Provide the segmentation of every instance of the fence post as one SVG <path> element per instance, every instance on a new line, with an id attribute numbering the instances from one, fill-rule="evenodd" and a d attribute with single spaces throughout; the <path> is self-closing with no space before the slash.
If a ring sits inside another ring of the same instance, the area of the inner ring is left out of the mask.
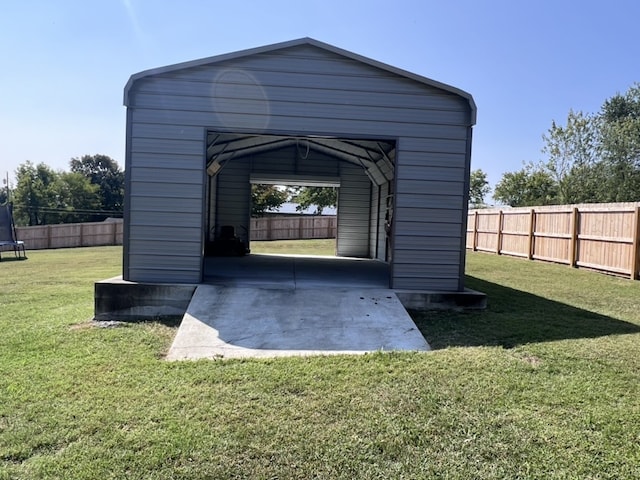
<path id="1" fill-rule="evenodd" d="M 631 267 L 630 278 L 634 281 L 638 276 L 640 268 L 640 206 L 636 206 L 634 214 L 633 242 L 632 247 Z"/>
<path id="2" fill-rule="evenodd" d="M 578 208 L 574 207 L 572 210 L 570 226 L 571 231 L 570 232 L 571 237 L 570 241 L 569 252 L 569 257 L 568 259 L 570 267 L 575 268 L 576 266 L 577 246 L 578 240 L 578 221 L 579 215 Z"/>
<path id="3" fill-rule="evenodd" d="M 529 225 L 528 240 L 528 254 L 527 259 L 532 260 L 534 255 L 535 249 L 535 235 L 534 237 L 535 229 L 535 224 L 536 214 L 534 209 L 532 208 L 530 211 Z"/>
<path id="4" fill-rule="evenodd" d="M 497 230 L 496 249 L 496 254 L 500 255 L 500 254 L 502 247 L 502 233 L 503 215 L 503 211 L 499 209 L 498 218 Z"/>
<path id="5" fill-rule="evenodd" d="M 51 224 L 47 225 L 47 249 L 50 249 L 51 247 L 52 240 L 51 235 Z"/>
<path id="6" fill-rule="evenodd" d="M 472 251 L 477 251 L 478 231 L 479 214 L 477 210 L 474 213 L 474 217 L 473 236 Z"/>

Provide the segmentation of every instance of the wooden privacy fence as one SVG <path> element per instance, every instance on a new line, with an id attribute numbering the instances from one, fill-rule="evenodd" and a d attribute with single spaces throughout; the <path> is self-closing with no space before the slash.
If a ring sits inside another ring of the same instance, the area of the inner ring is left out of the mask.
<path id="1" fill-rule="evenodd" d="M 627 276 L 632 279 L 637 279 L 640 272 L 640 203 L 620 203 L 616 204 L 594 204 L 516 208 L 471 210 L 468 217 L 466 245 L 468 249 L 565 264 L 574 267 L 582 267 Z"/>
<path id="2" fill-rule="evenodd" d="M 24 242 L 27 250 L 49 249 L 94 246 L 123 245 L 123 219 L 114 219 L 106 222 L 63 224 L 48 225 L 25 227 L 16 227 L 17 237 Z M 270 216 L 259 218 L 252 218 L 250 226 L 252 240 L 310 239 L 319 238 L 335 238 L 337 227 L 337 216 Z"/>
<path id="3" fill-rule="evenodd" d="M 101 222 L 47 225 L 26 227 L 16 227 L 17 239 L 24 241 L 26 250 L 50 249 L 91 246 L 122 245 L 123 239 L 123 219 L 114 219 L 109 221 Z"/>
<path id="4" fill-rule="evenodd" d="M 326 238 L 336 238 L 337 218 L 335 215 L 331 216 L 270 216 L 258 218 L 252 218 L 250 222 L 251 241 L 270 240 L 303 239 Z"/>

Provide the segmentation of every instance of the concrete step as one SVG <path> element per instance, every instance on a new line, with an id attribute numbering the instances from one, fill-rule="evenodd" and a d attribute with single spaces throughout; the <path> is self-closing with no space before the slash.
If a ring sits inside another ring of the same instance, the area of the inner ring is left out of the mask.
<path id="1" fill-rule="evenodd" d="M 430 347 L 392 290 L 365 288 L 284 288 L 208 285 L 198 285 L 167 356 L 168 360 L 211 358 L 234 358 L 345 354 L 361 354 L 369 352 L 398 350 L 411 351 L 429 351 Z"/>

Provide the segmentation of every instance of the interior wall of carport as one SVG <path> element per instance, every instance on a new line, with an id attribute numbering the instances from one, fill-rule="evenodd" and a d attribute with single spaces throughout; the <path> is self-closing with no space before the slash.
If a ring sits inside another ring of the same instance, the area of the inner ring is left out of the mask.
<path id="1" fill-rule="evenodd" d="M 273 177 L 279 175 L 284 179 L 305 178 L 339 178 L 340 182 L 337 215 L 336 255 L 365 258 L 376 258 L 384 261 L 387 255 L 386 248 L 386 232 L 384 226 L 386 210 L 386 197 L 389 190 L 388 184 L 380 186 L 373 185 L 362 167 L 315 151 L 302 151 L 302 156 L 299 147 L 294 146 L 230 160 L 217 175 L 209 178 L 208 208 L 208 237 L 211 241 L 221 225 L 233 225 L 240 236 L 249 225 L 250 211 L 250 179 L 252 175 L 264 174 Z"/>

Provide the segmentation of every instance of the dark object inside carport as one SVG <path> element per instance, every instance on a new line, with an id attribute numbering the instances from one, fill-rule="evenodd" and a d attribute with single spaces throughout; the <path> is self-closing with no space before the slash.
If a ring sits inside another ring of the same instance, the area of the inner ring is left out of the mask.
<path id="1" fill-rule="evenodd" d="M 236 235 L 234 225 L 224 225 L 220 227 L 220 232 L 209 246 L 207 254 L 213 256 L 242 256 L 250 252 L 246 242 Z"/>

